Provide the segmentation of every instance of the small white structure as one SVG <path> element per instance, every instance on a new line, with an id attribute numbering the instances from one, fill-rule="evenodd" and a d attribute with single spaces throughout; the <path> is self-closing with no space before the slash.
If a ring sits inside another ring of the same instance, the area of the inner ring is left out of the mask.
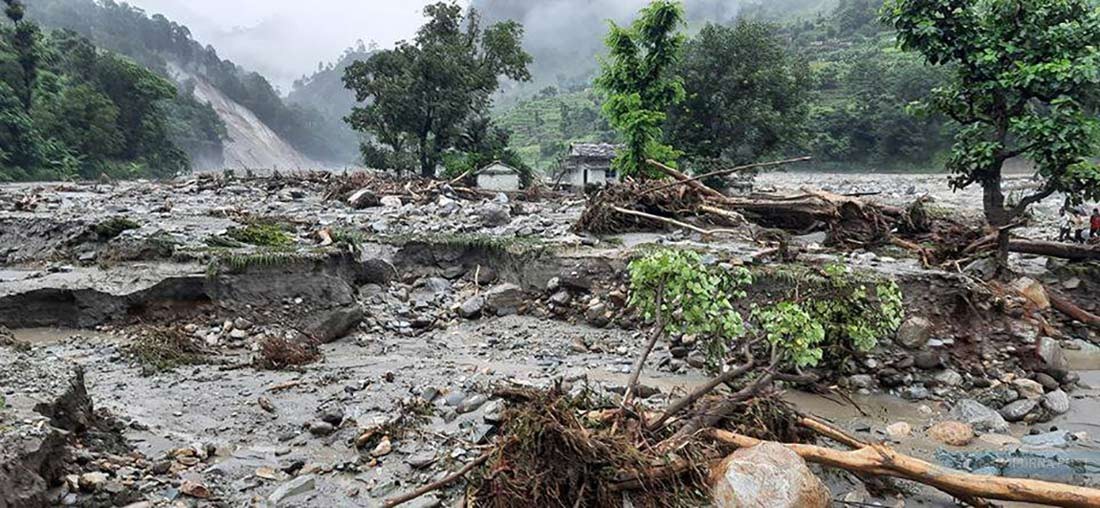
<path id="1" fill-rule="evenodd" d="M 590 185 L 602 186 L 611 181 L 618 179 L 610 167 L 620 147 L 610 144 L 584 143 L 575 143 L 570 146 L 568 154 L 562 165 L 561 171 L 554 179 L 556 183 L 577 188 L 584 188 Z"/>
<path id="2" fill-rule="evenodd" d="M 495 191 L 515 191 L 520 189 L 520 176 L 519 171 L 499 161 L 494 162 L 476 172 L 477 180 L 477 186 L 483 189 Z"/>

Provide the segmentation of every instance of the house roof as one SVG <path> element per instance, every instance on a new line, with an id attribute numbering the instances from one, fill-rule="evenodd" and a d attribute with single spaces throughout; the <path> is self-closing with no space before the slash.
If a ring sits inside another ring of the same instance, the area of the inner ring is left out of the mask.
<path id="1" fill-rule="evenodd" d="M 518 170 L 499 161 L 495 161 L 478 170 L 475 174 L 480 175 L 484 174 L 487 175 L 494 175 L 519 174 Z"/>
<path id="2" fill-rule="evenodd" d="M 616 155 L 620 147 L 617 145 L 605 143 L 575 143 L 570 145 L 569 156 L 574 157 L 596 158 L 607 159 L 613 159 Z"/>

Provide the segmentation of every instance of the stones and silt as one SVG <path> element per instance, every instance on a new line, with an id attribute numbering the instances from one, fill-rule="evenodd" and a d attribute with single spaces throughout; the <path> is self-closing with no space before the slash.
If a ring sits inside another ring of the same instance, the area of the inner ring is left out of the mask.
<path id="1" fill-rule="evenodd" d="M 797 282 L 799 271 L 836 263 L 899 283 L 906 316 L 897 333 L 879 338 L 876 348 L 826 367 L 831 396 L 790 389 L 783 395 L 795 408 L 825 417 L 868 440 L 888 440 L 911 455 L 987 474 L 1022 475 L 1093 485 L 1099 461 L 1090 438 L 1100 405 L 1090 384 L 1100 383 L 1100 349 L 1095 332 L 1042 307 L 1022 292 L 984 293 L 975 289 L 981 267 L 927 268 L 901 248 L 831 251 L 818 234 L 788 236 L 796 255 L 761 262 L 752 235 L 708 238 L 677 230 L 632 232 L 599 238 L 571 232 L 585 205 L 576 195 L 492 194 L 418 181 L 416 189 L 384 179 L 349 184 L 336 175 L 305 174 L 251 180 L 206 175 L 159 183 L 3 185 L 0 196 L 0 507 L 77 506 L 370 506 L 443 477 L 476 458 L 498 435 L 509 404 L 501 390 L 554 387 L 613 400 L 620 396 L 647 331 L 630 309 L 627 264 L 655 244 L 699 249 L 710 264 L 747 267 L 762 274 L 744 298 L 759 302 Z M 650 356 L 637 393 L 644 401 L 660 408 L 709 376 L 699 337 L 672 333 Z M 940 177 L 896 177 L 888 184 L 858 177 L 814 175 L 814 184 L 836 193 L 876 192 L 883 202 L 903 205 L 928 192 L 946 214 L 977 217 L 973 196 L 950 194 Z M 1018 271 L 1096 311 L 1100 272 L 1093 266 L 1014 256 Z M 798 467 L 794 481 L 805 498 L 895 504 L 836 474 Z M 467 492 L 458 483 L 418 499 L 421 506 L 455 503 Z M 917 487 L 904 495 L 919 502 L 948 503 L 947 495 Z M 732 482 L 767 478 L 742 456 Z M 763 176 L 756 186 L 799 188 L 798 175 L 781 180 Z M 1056 221 L 1050 210 L 1040 209 L 1034 228 Z"/>

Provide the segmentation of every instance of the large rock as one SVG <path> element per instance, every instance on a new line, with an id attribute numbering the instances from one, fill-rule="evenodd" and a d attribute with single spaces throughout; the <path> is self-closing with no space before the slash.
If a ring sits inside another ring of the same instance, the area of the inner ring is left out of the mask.
<path id="1" fill-rule="evenodd" d="M 0 346 L 0 390 L 7 396 L 0 423 L 0 508 L 37 508 L 51 505 L 47 492 L 50 487 L 57 484 L 64 474 L 67 436 L 85 432 L 96 423 L 91 399 L 87 394 L 82 370 L 67 362 L 38 352 L 20 353 Z"/>
<path id="2" fill-rule="evenodd" d="M 1041 337 L 1036 347 L 1036 352 L 1042 367 L 1045 372 L 1060 381 L 1064 380 L 1071 371 L 1069 363 L 1065 353 L 1058 341 L 1049 337 Z"/>
<path id="3" fill-rule="evenodd" d="M 971 399 L 964 399 L 959 401 L 951 411 L 949 416 L 953 419 L 971 425 L 973 429 L 979 432 L 1005 433 L 1010 428 L 1004 418 L 996 411 L 987 407 L 976 401 Z"/>
<path id="4" fill-rule="evenodd" d="M 1022 277 L 1011 283 L 1011 288 L 1016 291 L 1033 305 L 1040 310 L 1048 309 L 1051 305 L 1045 290 L 1041 283 L 1033 279 L 1026 277 Z"/>
<path id="5" fill-rule="evenodd" d="M 357 209 L 362 209 L 381 206 L 380 198 L 370 188 L 364 188 L 355 192 L 348 198 L 348 202 L 351 207 Z"/>
<path id="6" fill-rule="evenodd" d="M 467 319 L 475 319 L 481 316 L 483 310 L 486 304 L 486 300 L 484 296 L 478 295 L 469 298 L 458 307 L 457 311 L 460 316 Z"/>
<path id="7" fill-rule="evenodd" d="M 503 316 L 516 314 L 524 299 L 524 294 L 521 288 L 514 284 L 509 284 L 505 283 L 497 286 L 486 292 L 485 297 L 486 307 L 498 316 Z"/>
<path id="8" fill-rule="evenodd" d="M 1001 415 L 1007 422 L 1017 422 L 1022 421 L 1033 411 L 1039 406 L 1039 400 L 1031 399 L 1022 399 L 1007 405 L 999 411 Z"/>
<path id="9" fill-rule="evenodd" d="M 495 227 L 504 225 L 511 222 L 511 214 L 509 208 L 500 204 L 494 203 L 486 203 L 476 212 L 481 221 L 482 225 L 489 227 Z"/>
<path id="10" fill-rule="evenodd" d="M 924 347 L 931 338 L 933 325 L 925 318 L 914 316 L 906 320 L 897 331 L 896 338 L 897 343 L 906 348 L 911 349 L 919 349 Z"/>
<path id="11" fill-rule="evenodd" d="M 1067 393 L 1059 389 L 1046 394 L 1042 397 L 1042 406 L 1055 415 L 1061 415 L 1067 413 L 1070 409 L 1070 400 Z"/>
<path id="12" fill-rule="evenodd" d="M 712 473 L 712 493 L 714 505 L 719 508 L 824 508 L 829 506 L 830 491 L 809 469 L 804 460 L 795 453 L 782 445 L 768 442 L 751 448 L 738 450 L 724 460 Z"/>
<path id="13" fill-rule="evenodd" d="M 290 498 L 313 490 L 316 485 L 316 477 L 312 474 L 300 476 L 287 482 L 280 486 L 268 497 L 268 501 L 271 505 L 278 506 L 284 501 Z"/>
<path id="14" fill-rule="evenodd" d="M 364 314 L 362 309 L 357 303 L 325 310 L 317 311 L 302 320 L 301 330 L 311 338 L 321 343 L 330 343 L 347 335 L 363 321 Z"/>
<path id="15" fill-rule="evenodd" d="M 968 445 L 974 440 L 975 436 L 973 429 L 969 424 L 956 421 L 945 421 L 937 424 L 928 429 L 927 433 L 929 437 L 938 442 L 952 446 L 962 447 Z"/>

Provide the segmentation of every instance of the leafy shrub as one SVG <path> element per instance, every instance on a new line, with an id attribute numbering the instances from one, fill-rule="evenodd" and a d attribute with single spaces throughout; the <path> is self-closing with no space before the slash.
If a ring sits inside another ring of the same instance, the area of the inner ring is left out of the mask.
<path id="1" fill-rule="evenodd" d="M 230 238 L 239 242 L 257 246 L 274 247 L 289 246 L 294 240 L 284 231 L 279 226 L 270 224 L 252 224 L 241 228 L 231 229 L 227 234 Z"/>

